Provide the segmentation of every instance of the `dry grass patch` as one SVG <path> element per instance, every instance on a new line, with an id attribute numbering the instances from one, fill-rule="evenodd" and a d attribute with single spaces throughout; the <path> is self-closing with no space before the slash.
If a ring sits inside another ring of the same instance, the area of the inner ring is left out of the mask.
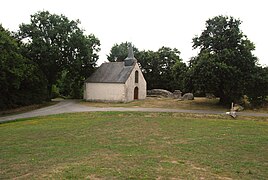
<path id="1" fill-rule="evenodd" d="M 208 110 L 213 110 L 211 109 L 220 110 L 224 110 L 229 109 L 218 105 L 218 99 L 196 98 L 192 101 L 181 101 L 177 99 L 167 98 L 162 98 L 148 97 L 144 100 L 132 101 L 133 102 L 123 103 L 102 102 L 80 102 L 84 105 L 98 107 L 134 107 L 155 108 L 160 108 L 181 109 L 197 109 L 203 110 L 201 109 Z"/>
<path id="2" fill-rule="evenodd" d="M 144 100 L 138 100 L 126 103 L 101 102 L 86 102 L 84 101 L 80 103 L 87 106 L 98 107 L 131 107 L 135 108 L 139 107 L 146 108 L 156 108 L 177 109 L 198 110 L 214 110 L 229 111 L 231 107 L 222 106 L 218 104 L 220 98 L 210 99 L 202 97 L 197 97 L 192 101 L 181 101 L 177 99 L 168 98 L 148 97 Z M 268 105 L 265 105 L 267 106 L 261 108 L 255 109 L 246 108 L 245 111 L 248 112 L 255 112 L 268 113 Z"/>

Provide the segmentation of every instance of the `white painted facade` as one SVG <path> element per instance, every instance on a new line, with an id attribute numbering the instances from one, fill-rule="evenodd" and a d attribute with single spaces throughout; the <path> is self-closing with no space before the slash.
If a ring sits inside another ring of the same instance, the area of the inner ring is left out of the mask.
<path id="1" fill-rule="evenodd" d="M 134 67 L 128 78 L 125 83 L 88 83 L 90 82 L 85 83 L 84 92 L 84 99 L 88 101 L 105 101 L 122 102 L 126 102 L 133 101 L 134 99 L 134 88 L 138 88 L 137 92 L 139 93 L 136 95 L 137 99 L 145 99 L 146 97 L 146 82 L 140 69 L 137 63 L 135 63 Z M 135 74 L 136 70 L 138 73 L 138 81 L 136 84 L 135 79 Z"/>
<path id="2" fill-rule="evenodd" d="M 142 73 L 137 63 L 136 63 L 128 79 L 125 84 L 126 100 L 126 102 L 135 100 L 134 99 L 134 90 L 136 86 L 138 89 L 138 99 L 144 99 L 146 98 L 147 86 L 146 82 Z M 138 71 L 138 83 L 135 83 L 135 72 Z"/>
<path id="3" fill-rule="evenodd" d="M 123 100 L 124 102 L 125 93 L 125 89 L 124 84 L 118 83 L 86 83 L 85 85 L 84 98 L 85 100 L 92 101 L 118 101 Z"/>

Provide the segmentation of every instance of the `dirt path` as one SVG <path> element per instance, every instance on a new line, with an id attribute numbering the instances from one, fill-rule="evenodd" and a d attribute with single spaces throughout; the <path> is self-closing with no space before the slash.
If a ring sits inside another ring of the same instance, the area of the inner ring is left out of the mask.
<path id="1" fill-rule="evenodd" d="M 66 113 L 79 112 L 91 112 L 104 111 L 102 112 L 109 111 L 128 111 L 147 112 L 170 112 L 189 113 L 210 114 L 224 114 L 226 113 L 222 111 L 198 110 L 193 110 L 175 109 L 153 108 L 135 108 L 113 107 L 107 107 L 103 108 L 97 107 L 90 107 L 79 104 L 80 100 L 64 100 L 52 106 L 51 106 L 24 113 L 20 114 L 1 117 L 0 118 L 0 123 L 11 121 L 18 119 L 25 118 L 41 116 L 56 114 Z M 237 114 L 240 116 L 251 116 L 268 117 L 268 113 L 256 113 L 238 112 Z"/>

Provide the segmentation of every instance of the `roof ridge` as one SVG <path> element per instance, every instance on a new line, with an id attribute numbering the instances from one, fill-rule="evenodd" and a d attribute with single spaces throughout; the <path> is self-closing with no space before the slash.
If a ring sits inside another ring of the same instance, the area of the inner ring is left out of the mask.
<path id="1" fill-rule="evenodd" d="M 135 65 L 134 63 L 133 66 L 126 66 L 125 67 L 124 62 L 108 62 L 110 63 L 105 62 L 107 63 L 102 63 L 100 67 L 88 78 L 87 78 L 85 82 L 100 83 L 125 83 L 129 77 Z"/>

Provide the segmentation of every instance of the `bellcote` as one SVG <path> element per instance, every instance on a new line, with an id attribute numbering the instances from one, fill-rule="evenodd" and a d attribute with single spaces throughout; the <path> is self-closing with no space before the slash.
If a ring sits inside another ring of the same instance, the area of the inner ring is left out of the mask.
<path id="1" fill-rule="evenodd" d="M 134 63 L 135 62 L 137 61 L 135 57 L 134 58 L 134 54 L 132 45 L 131 44 L 128 48 L 128 56 L 124 61 L 124 65 L 127 66 L 132 66 Z"/>

